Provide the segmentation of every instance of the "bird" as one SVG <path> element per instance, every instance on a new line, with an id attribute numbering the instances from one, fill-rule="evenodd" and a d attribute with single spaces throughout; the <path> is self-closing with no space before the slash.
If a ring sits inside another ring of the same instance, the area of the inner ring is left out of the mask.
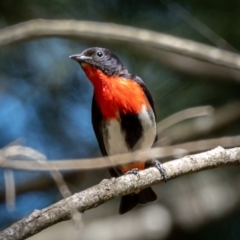
<path id="1" fill-rule="evenodd" d="M 152 148 L 153 143 L 157 141 L 156 120 L 156 114 L 154 106 L 154 102 L 150 92 L 141 78 L 135 74 L 131 74 L 118 57 L 108 49 L 99 47 L 93 47 L 85 50 L 81 53 L 68 56 L 72 59 L 78 62 L 92 84 L 94 89 L 92 101 L 92 124 L 101 152 L 103 156 L 110 156 L 123 153 L 128 153 L 136 150 Z M 108 169 L 112 177 L 118 177 L 125 174 L 138 174 L 139 171 L 151 166 L 156 166 L 166 182 L 167 174 L 160 162 L 155 159 L 147 160 L 120 165 L 113 166 Z M 149 187 L 121 197 L 119 213 L 123 214 L 128 212 L 134 208 L 139 204 L 145 204 L 149 202 L 153 202 L 157 200 L 157 194 Z"/>

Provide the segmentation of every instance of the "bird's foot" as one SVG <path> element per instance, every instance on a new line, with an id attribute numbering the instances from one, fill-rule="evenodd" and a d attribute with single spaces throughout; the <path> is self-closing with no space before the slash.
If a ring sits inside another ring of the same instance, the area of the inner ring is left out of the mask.
<path id="1" fill-rule="evenodd" d="M 132 174 L 137 175 L 138 179 L 140 177 L 139 173 L 139 169 L 138 168 L 134 168 L 130 170 L 125 173 L 125 175 L 130 174 Z"/>
<path id="2" fill-rule="evenodd" d="M 156 167 L 159 171 L 165 182 L 166 184 L 168 177 L 168 176 L 165 169 L 160 162 L 161 161 L 155 160 L 157 159 L 153 159 L 149 161 L 147 161 L 146 166 L 147 167 Z"/>

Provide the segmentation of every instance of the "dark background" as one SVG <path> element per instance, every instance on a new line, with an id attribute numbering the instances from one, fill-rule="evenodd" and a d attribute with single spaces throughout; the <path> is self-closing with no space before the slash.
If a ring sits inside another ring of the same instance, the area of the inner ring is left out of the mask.
<path id="1" fill-rule="evenodd" d="M 75 40 L 59 38 L 45 38 L 14 44 L 0 49 L 0 148 L 4 148 L 14 141 L 37 150 L 44 154 L 49 160 L 93 157 L 101 155 L 91 126 L 90 115 L 92 88 L 79 66 L 67 57 L 72 54 L 79 53 L 88 47 L 99 46 L 110 48 L 120 58 L 131 72 L 141 76 L 153 94 L 156 104 L 158 119 L 161 120 L 176 112 L 190 107 L 210 105 L 217 109 L 236 103 L 240 100 L 240 81 L 239 72 L 232 74 L 221 74 L 216 70 L 197 72 L 198 65 L 186 66 L 184 71 L 177 67 L 176 61 L 169 64 L 162 59 L 160 63 L 153 56 L 140 48 L 132 48 L 129 44 L 93 41 Z M 115 23 L 152 30 L 226 49 L 238 53 L 240 46 L 240 2 L 236 0 L 217 0 L 207 1 L 203 0 L 181 1 L 121 1 L 65 0 L 39 1 L 22 0 L 16 1 L 0 1 L 0 27 L 4 28 L 25 21 L 38 18 L 51 19 L 66 19 L 85 20 Z M 179 179 L 155 187 L 160 193 L 160 199 L 155 205 L 160 207 L 171 218 L 166 235 L 148 235 L 149 239 L 240 239 L 239 195 L 240 183 L 239 167 L 229 168 L 208 171 Z M 5 199 L 4 172 L 0 169 L 0 229 L 4 229 L 14 222 L 29 214 L 35 209 L 42 209 L 62 198 L 49 173 L 14 171 L 17 195 L 15 208 L 7 209 Z M 81 172 L 64 172 L 64 177 L 73 193 L 98 183 L 101 179 L 110 177 L 106 170 Z M 114 201 L 84 214 L 83 219 L 85 225 L 95 226 L 102 217 L 106 220 L 114 216 L 120 227 L 122 222 L 135 215 L 126 215 L 121 217 L 117 215 L 119 200 Z M 236 135 L 240 133 L 240 119 L 237 118 L 211 132 L 206 132 L 201 139 Z M 125 239 L 120 233 L 109 239 Z M 81 239 L 92 239 L 95 237 L 84 237 Z M 200 139 L 199 135 L 191 139 Z M 221 38 L 229 43 L 224 44 Z M 138 208 L 132 214 L 137 214 Z M 141 239 L 133 237 L 128 239 Z"/>

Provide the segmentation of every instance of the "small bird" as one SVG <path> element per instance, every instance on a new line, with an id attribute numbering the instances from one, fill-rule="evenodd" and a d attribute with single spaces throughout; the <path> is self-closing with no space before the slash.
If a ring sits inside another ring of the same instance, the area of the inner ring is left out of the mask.
<path id="1" fill-rule="evenodd" d="M 71 55 L 70 58 L 76 60 L 80 65 L 88 78 L 94 87 L 94 92 L 92 102 L 92 125 L 101 151 L 103 156 L 107 156 L 131 152 L 135 150 L 152 148 L 153 143 L 157 140 L 156 125 L 156 117 L 153 99 L 149 91 L 141 78 L 128 72 L 126 68 L 116 55 L 106 48 L 94 47 L 85 50 L 80 54 Z M 123 196 L 120 204 L 119 213 L 123 214 L 134 208 L 139 204 L 144 204 L 158 200 L 157 196 L 150 186 L 140 191 Z M 166 182 L 167 176 L 165 170 L 158 160 L 153 159 L 148 161 L 145 160 L 122 165 L 118 165 L 108 169 L 112 177 L 117 177 L 128 173 L 138 174 L 138 171 L 154 165 L 160 172 Z"/>

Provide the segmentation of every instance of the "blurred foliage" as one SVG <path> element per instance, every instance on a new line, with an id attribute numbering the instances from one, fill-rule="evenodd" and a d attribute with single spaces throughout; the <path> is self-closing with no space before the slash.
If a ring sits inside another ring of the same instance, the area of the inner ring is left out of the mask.
<path id="1" fill-rule="evenodd" d="M 90 109 L 91 105 L 92 87 L 79 67 L 76 63 L 68 59 L 69 55 L 79 52 L 90 46 L 100 46 L 97 41 L 86 42 L 78 40 L 72 41 L 64 39 L 53 38 L 49 39 L 36 40 L 9 46 L 1 50 L 0 59 L 0 148 L 4 147 L 17 139 L 24 144 L 40 151 L 50 159 L 82 158 L 97 155 L 99 151 L 91 125 Z M 176 3 L 169 1 L 144 1 L 103 0 L 99 1 L 65 0 L 54 0 L 50 1 L 42 0 L 21 0 L 17 1 L 0 1 L 0 28 L 5 27 L 35 18 L 58 19 L 75 19 L 118 23 L 162 32 L 212 45 L 211 41 L 202 35 L 199 30 L 191 26 L 175 11 Z M 138 74 L 146 83 L 154 95 L 159 119 L 163 119 L 173 113 L 189 107 L 204 105 L 219 107 L 236 100 L 240 99 L 239 84 L 233 82 L 213 79 L 203 76 L 196 76 L 178 72 L 160 64 L 152 59 L 150 55 L 142 54 L 140 49 L 135 49 L 123 44 L 114 44 L 110 42 L 103 46 L 111 49 L 121 58 L 131 72 Z M 236 49 L 240 49 L 240 30 L 238 24 L 240 20 L 240 2 L 236 0 L 202 0 L 182 1 L 176 2 L 232 45 Z M 3 198 L 0 199 L 0 228 L 2 229 L 26 215 L 36 208 L 42 208 L 60 199 L 60 194 L 51 188 L 42 189 L 17 195 L 16 210 L 9 213 L 6 209 Z M 17 186 L 44 177 L 49 177 L 48 173 L 37 173 L 15 172 Z M 232 226 L 219 229 L 223 234 L 219 235 L 217 239 L 228 239 L 229 228 L 236 228 L 237 217 L 235 216 L 226 221 L 232 222 Z M 240 128 L 238 124 L 234 129 L 223 129 L 222 134 L 239 134 Z M 203 232 L 190 234 L 189 239 L 208 239 Z M 4 192 L 4 181 L 2 171 L 0 171 L 0 191 Z M 239 230 L 236 236 L 230 239 L 239 239 Z M 211 225 L 206 231 L 211 235 Z"/>

